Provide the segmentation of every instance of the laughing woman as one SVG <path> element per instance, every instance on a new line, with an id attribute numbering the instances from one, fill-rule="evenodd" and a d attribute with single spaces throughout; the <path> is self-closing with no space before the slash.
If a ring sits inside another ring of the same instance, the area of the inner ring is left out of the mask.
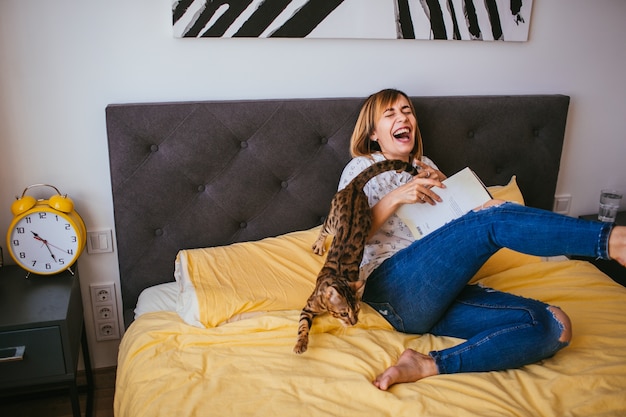
<path id="1" fill-rule="evenodd" d="M 345 187 L 353 178 L 370 165 L 385 159 L 412 161 L 420 170 L 418 176 L 392 171 L 381 174 L 370 181 L 365 188 L 373 214 L 372 228 L 361 266 L 362 279 L 367 279 L 363 300 L 382 314 L 398 331 L 419 334 L 428 333 L 465 339 L 458 345 L 444 350 L 421 353 L 407 348 L 394 365 L 375 378 L 374 384 L 383 391 L 395 383 L 410 382 L 439 374 L 501 370 L 520 367 L 549 357 L 569 344 L 572 337 L 571 323 L 566 313 L 556 306 L 467 283 L 492 254 L 504 247 L 523 253 L 540 256 L 575 255 L 614 259 L 622 265 L 626 264 L 626 228 L 607 223 L 586 221 L 495 199 L 417 241 L 395 212 L 401 205 L 416 203 L 436 205 L 442 201 L 437 192 L 446 176 L 422 152 L 422 143 L 414 107 L 405 93 L 387 88 L 370 96 L 363 105 L 351 139 L 352 159 L 345 168 L 340 181 L 340 188 Z"/>

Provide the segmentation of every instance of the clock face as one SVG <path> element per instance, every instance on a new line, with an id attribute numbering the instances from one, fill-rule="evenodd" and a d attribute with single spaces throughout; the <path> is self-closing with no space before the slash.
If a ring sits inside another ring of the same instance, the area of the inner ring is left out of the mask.
<path id="1" fill-rule="evenodd" d="M 55 212 L 45 211 L 34 211 L 26 214 L 17 220 L 9 235 L 9 244 L 14 260 L 26 269 L 32 272 L 42 274 L 51 274 L 62 271 L 71 266 L 80 253 L 78 232 L 73 224 L 65 217 Z"/>

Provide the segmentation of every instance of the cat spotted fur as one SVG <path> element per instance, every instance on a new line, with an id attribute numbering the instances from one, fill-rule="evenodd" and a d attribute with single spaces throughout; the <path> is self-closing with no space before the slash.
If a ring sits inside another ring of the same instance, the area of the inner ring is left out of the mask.
<path id="1" fill-rule="evenodd" d="M 370 206 L 363 189 L 367 182 L 377 175 L 390 170 L 406 171 L 414 175 L 418 172 L 410 163 L 398 160 L 385 160 L 372 165 L 360 173 L 343 189 L 337 192 L 332 201 L 329 213 L 313 246 L 313 251 L 320 256 L 324 253 L 325 238 L 329 235 L 334 236 L 325 262 L 318 275 L 315 287 L 300 315 L 297 342 L 293 350 L 297 355 L 307 351 L 309 335 L 313 320 L 316 316 L 327 312 L 347 326 L 355 325 L 358 321 L 359 305 L 365 282 L 359 280 L 359 268 L 363 256 L 365 244 L 370 231 L 372 219 Z"/>

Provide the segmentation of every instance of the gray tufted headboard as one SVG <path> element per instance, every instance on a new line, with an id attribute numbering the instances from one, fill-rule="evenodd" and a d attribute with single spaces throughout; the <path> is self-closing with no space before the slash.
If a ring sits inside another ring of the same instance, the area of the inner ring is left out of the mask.
<path id="1" fill-rule="evenodd" d="M 107 107 L 106 116 L 119 264 L 126 323 L 130 323 L 139 292 L 146 287 L 173 280 L 174 259 L 179 249 L 213 246 L 258 239 L 318 225 L 326 213 L 343 167 L 349 159 L 349 138 L 364 98 L 343 98 L 135 104 L 114 104 Z M 528 205 L 551 209 L 557 179 L 569 101 L 569 97 L 561 95 L 537 95 L 533 96 L 489 96 L 413 97 L 424 142 L 425 153 L 446 173 L 450 174 L 470 165 L 487 185 L 505 184 L 515 174 Z"/>

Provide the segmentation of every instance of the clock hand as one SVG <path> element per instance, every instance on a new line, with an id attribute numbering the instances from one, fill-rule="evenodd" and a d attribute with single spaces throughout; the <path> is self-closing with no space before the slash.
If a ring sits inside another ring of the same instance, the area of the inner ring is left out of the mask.
<path id="1" fill-rule="evenodd" d="M 31 233 L 33 233 L 35 239 L 40 241 L 48 246 L 56 249 L 60 251 L 64 254 L 69 254 L 74 253 L 68 249 L 65 249 L 51 243 L 46 240 L 42 239 L 39 235 L 31 231 Z M 58 261 L 53 254 L 53 258 L 58 262 Z"/>
<path id="2" fill-rule="evenodd" d="M 34 238 L 37 240 L 41 241 L 41 242 L 50 247 L 52 247 L 64 253 L 68 253 L 68 250 L 61 248 L 45 240 L 40 237 L 35 233 L 31 231 L 35 236 Z"/>
<path id="3" fill-rule="evenodd" d="M 49 252 L 53 260 L 58 263 L 58 262 L 55 256 L 52 252 L 48 243 L 47 240 L 46 240 L 42 238 L 36 233 L 32 231 L 31 232 L 34 236 L 35 239 L 42 242 L 45 245 Z"/>
<path id="4" fill-rule="evenodd" d="M 48 242 L 48 245 L 64 253 L 65 254 L 69 253 L 67 249 L 64 249 L 57 246 Z"/>

